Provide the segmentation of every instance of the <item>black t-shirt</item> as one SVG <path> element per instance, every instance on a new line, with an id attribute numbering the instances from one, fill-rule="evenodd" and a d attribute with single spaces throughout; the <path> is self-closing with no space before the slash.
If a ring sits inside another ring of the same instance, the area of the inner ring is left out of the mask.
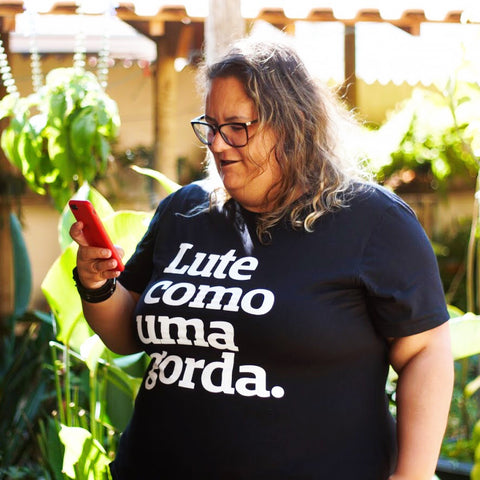
<path id="1" fill-rule="evenodd" d="M 136 400 L 133 417 L 122 437 L 113 470 L 115 480 L 136 479 L 327 479 L 384 480 L 394 467 L 396 455 L 395 432 L 385 393 L 385 382 L 389 367 L 387 338 L 414 334 L 437 326 L 448 319 L 436 261 L 429 242 L 414 214 L 398 197 L 375 185 L 362 186 L 346 207 L 318 219 L 312 233 L 294 229 L 285 223 L 273 227 L 270 243 L 261 245 L 255 234 L 255 215 L 238 207 L 234 220 L 224 212 L 206 209 L 208 194 L 199 184 L 190 184 L 164 200 L 160 205 L 145 236 L 119 280 L 126 288 L 141 293 L 132 324 L 139 341 L 152 360 Z"/>

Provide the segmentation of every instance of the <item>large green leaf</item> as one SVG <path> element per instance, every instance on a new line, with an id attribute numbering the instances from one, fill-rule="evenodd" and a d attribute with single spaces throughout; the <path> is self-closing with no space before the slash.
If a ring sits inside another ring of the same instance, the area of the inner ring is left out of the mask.
<path id="1" fill-rule="evenodd" d="M 460 359 L 478 354 L 480 353 L 480 316 L 470 313 L 466 313 L 465 315 L 450 319 L 450 326 L 452 341 L 452 348 L 454 359 Z"/>
<path id="2" fill-rule="evenodd" d="M 62 173 L 62 175 L 69 183 L 77 173 L 75 163 L 72 161 L 70 153 L 70 146 L 68 142 L 68 136 L 64 131 L 51 128 L 48 129 L 49 133 L 47 139 L 47 145 L 48 153 L 52 167 L 59 169 Z"/>
<path id="3" fill-rule="evenodd" d="M 106 472 L 111 461 L 108 457 L 104 449 L 99 442 L 93 439 L 91 432 L 79 427 L 69 427 L 62 425 L 59 434 L 60 439 L 65 446 L 65 452 L 63 464 L 63 472 L 70 478 L 78 480 L 99 480 L 107 477 Z"/>
<path id="4" fill-rule="evenodd" d="M 124 431 L 133 412 L 134 402 L 142 381 L 142 377 L 146 367 L 142 360 L 143 367 L 143 371 L 136 376 L 132 376 L 127 374 L 119 367 L 110 364 L 108 370 L 108 383 L 106 389 L 106 404 L 105 413 L 110 424 L 118 431 Z"/>
<path id="5" fill-rule="evenodd" d="M 95 334 L 84 341 L 80 347 L 80 353 L 82 358 L 84 359 L 85 363 L 92 374 L 96 372 L 99 361 L 102 357 L 106 348 L 103 342 L 99 336 Z"/>
<path id="6" fill-rule="evenodd" d="M 136 165 L 132 165 L 131 168 L 138 173 L 148 176 L 155 179 L 156 181 L 160 183 L 167 193 L 172 193 L 179 189 L 181 186 L 172 180 L 162 173 L 153 169 L 140 167 Z"/>
<path id="7" fill-rule="evenodd" d="M 102 366 L 102 375 L 106 375 L 106 403 L 101 410 L 99 419 L 102 423 L 111 425 L 116 431 L 123 431 L 126 427 L 132 413 L 135 399 L 141 384 L 143 375 L 148 363 L 146 356 L 143 352 L 126 356 L 120 356 L 116 358 L 108 351 L 99 336 L 93 335 L 80 346 L 80 355 L 90 372 L 90 376 L 98 379 L 98 366 Z"/>
<path id="8" fill-rule="evenodd" d="M 18 137 L 20 130 L 15 129 L 14 123 L 13 119 L 8 127 L 2 132 L 1 141 L 1 147 L 10 162 L 20 170 L 22 170 L 22 160 L 18 153 Z"/>
<path id="9" fill-rule="evenodd" d="M 111 237 L 114 244 L 122 247 L 125 251 L 125 255 L 124 260 L 128 260 L 133 253 L 138 243 L 143 236 L 152 218 L 153 212 L 124 211 L 119 211 L 104 219 L 104 223 L 107 231 Z"/>
<path id="10" fill-rule="evenodd" d="M 95 164 L 92 158 L 92 147 L 95 140 L 97 125 L 94 108 L 89 106 L 83 109 L 72 119 L 70 131 L 70 143 L 72 147 L 72 150 L 78 161 L 88 164 L 91 163 Z"/>
<path id="11" fill-rule="evenodd" d="M 71 274 L 76 262 L 76 248 L 73 244 L 63 252 L 61 256 L 57 259 L 49 270 L 42 284 L 42 290 L 56 319 L 58 327 L 57 332 L 57 338 L 64 343 L 65 343 L 78 352 L 81 345 L 86 338 L 90 337 L 93 333 L 83 318 L 81 303 Z"/>
<path id="12" fill-rule="evenodd" d="M 6 117 L 11 115 L 15 107 L 18 100 L 18 95 L 16 94 L 10 94 L 3 97 L 0 102 L 0 120 Z"/>
<path id="13" fill-rule="evenodd" d="M 51 480 L 65 480 L 65 478 L 61 471 L 63 466 L 64 446 L 61 442 L 58 435 L 58 429 L 57 424 L 54 418 L 51 417 L 44 420 L 39 420 L 39 432 L 36 436 L 37 442 L 42 460 L 43 465 L 51 472 Z"/>
<path id="14" fill-rule="evenodd" d="M 463 316 L 465 313 L 457 307 L 452 305 L 447 305 L 448 312 L 451 319 Z"/>
<path id="15" fill-rule="evenodd" d="M 106 170 L 111 149 L 109 143 L 105 137 L 98 132 L 95 138 L 95 148 L 98 161 L 100 163 L 100 167 L 102 172 Z"/>
<path id="16" fill-rule="evenodd" d="M 39 167 L 42 156 L 41 145 L 42 147 L 42 139 L 37 134 L 32 126 L 27 122 L 19 138 L 18 145 L 18 153 L 22 160 L 22 173 L 25 175 L 28 171 L 37 172 Z"/>
<path id="17" fill-rule="evenodd" d="M 57 93 L 50 96 L 49 102 L 49 111 L 48 120 L 49 124 L 53 126 L 58 129 L 61 129 L 64 121 L 66 110 L 67 112 L 67 104 L 65 96 L 61 93 Z"/>
<path id="18" fill-rule="evenodd" d="M 14 266 L 14 316 L 21 316 L 27 309 L 30 299 L 32 284 L 32 275 L 28 252 L 26 246 L 23 235 L 21 225 L 15 214 L 10 213 L 10 229 L 12 242 Z"/>

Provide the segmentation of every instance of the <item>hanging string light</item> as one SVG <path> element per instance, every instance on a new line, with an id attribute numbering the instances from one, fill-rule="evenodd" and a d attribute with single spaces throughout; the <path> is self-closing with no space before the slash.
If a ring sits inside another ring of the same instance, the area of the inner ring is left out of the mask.
<path id="1" fill-rule="evenodd" d="M 44 79 L 41 66 L 41 62 L 37 44 L 37 19 L 39 10 L 38 9 L 38 3 L 33 0 L 24 1 L 24 7 L 28 20 L 29 29 L 27 34 L 29 37 L 29 48 L 33 91 L 37 93 L 44 83 Z"/>
<path id="2" fill-rule="evenodd" d="M 86 45 L 85 24 L 84 9 L 81 1 L 77 1 L 77 10 L 76 10 L 78 22 L 78 29 L 75 35 L 75 41 L 73 61 L 73 67 L 77 75 L 83 75 L 85 71 L 86 59 Z"/>
<path id="3" fill-rule="evenodd" d="M 118 0 L 96 0 L 94 7 L 95 13 L 103 11 L 105 20 L 105 27 L 103 31 L 103 40 L 102 47 L 99 52 L 99 57 L 97 65 L 97 77 L 102 88 L 105 90 L 108 82 L 108 71 L 110 60 L 110 52 L 111 22 L 116 13 L 116 8 L 118 5 Z M 74 68 L 79 75 L 85 73 L 86 55 L 85 14 L 92 13 L 92 0 L 77 0 L 77 13 L 79 28 L 76 34 L 75 41 L 74 58 Z"/>
<path id="4" fill-rule="evenodd" d="M 18 96 L 18 91 L 13 77 L 11 71 L 8 61 L 7 55 L 4 46 L 3 41 L 0 34 L 0 75 L 4 86 L 6 90 L 7 94 L 14 94 Z"/>
<path id="5" fill-rule="evenodd" d="M 118 6 L 118 2 L 114 0 L 109 0 L 106 6 L 104 16 L 104 21 L 105 25 L 103 39 L 103 44 L 98 56 L 99 58 L 97 66 L 97 77 L 101 86 L 104 90 L 107 88 L 110 59 L 110 50 L 111 28 L 112 21 L 116 14 L 116 7 Z"/>
<path id="6" fill-rule="evenodd" d="M 29 29 L 27 34 L 30 38 L 29 51 L 31 60 L 32 80 L 33 91 L 36 92 L 43 86 L 44 81 L 44 77 L 41 66 L 41 58 L 37 44 L 37 17 L 40 10 L 40 4 L 35 0 L 24 0 L 24 7 L 28 19 Z M 106 26 L 104 30 L 103 44 L 99 53 L 98 70 L 97 76 L 102 87 L 105 89 L 108 81 L 108 70 L 110 62 L 110 54 L 111 20 L 116 14 L 116 9 L 118 6 L 118 0 L 103 0 L 105 3 L 104 13 Z M 76 0 L 79 27 L 75 39 L 75 46 L 73 60 L 73 67 L 79 75 L 85 73 L 86 58 L 86 48 L 85 21 L 83 4 L 84 0 Z M 19 95 L 8 60 L 3 41 L 0 33 L 0 77 L 7 93 Z"/>

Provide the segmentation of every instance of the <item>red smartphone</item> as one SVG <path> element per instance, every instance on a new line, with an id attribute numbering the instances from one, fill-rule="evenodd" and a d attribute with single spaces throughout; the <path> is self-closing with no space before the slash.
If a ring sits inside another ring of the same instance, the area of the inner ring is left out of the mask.
<path id="1" fill-rule="evenodd" d="M 91 246 L 108 248 L 112 252 L 112 256 L 117 262 L 117 266 L 115 270 L 124 271 L 124 265 L 118 253 L 111 240 L 102 223 L 91 202 L 87 200 L 69 200 L 69 206 L 76 219 L 84 224 L 83 232 L 88 243 Z"/>

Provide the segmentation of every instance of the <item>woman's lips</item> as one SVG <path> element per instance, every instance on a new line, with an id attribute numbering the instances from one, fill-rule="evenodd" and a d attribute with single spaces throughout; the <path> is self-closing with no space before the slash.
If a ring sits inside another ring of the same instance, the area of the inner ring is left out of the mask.
<path id="1" fill-rule="evenodd" d="M 239 161 L 233 160 L 220 160 L 220 166 L 223 167 L 231 165 L 236 163 Z"/>

